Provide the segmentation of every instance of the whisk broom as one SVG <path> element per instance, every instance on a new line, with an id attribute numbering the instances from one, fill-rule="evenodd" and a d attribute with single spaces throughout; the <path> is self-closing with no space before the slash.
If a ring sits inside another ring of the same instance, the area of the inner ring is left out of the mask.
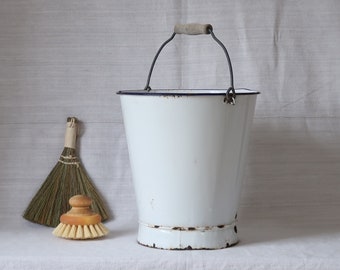
<path id="1" fill-rule="evenodd" d="M 57 163 L 48 176 L 38 191 L 29 204 L 23 215 L 24 218 L 32 222 L 48 226 L 55 227 L 59 224 L 59 219 L 61 215 L 69 210 L 69 198 L 77 194 L 83 194 L 91 198 L 92 198 L 92 209 L 102 217 L 102 221 L 105 221 L 108 217 L 107 211 L 101 198 L 95 188 L 76 154 L 77 119 L 74 117 L 68 117 L 67 119 L 64 148 L 60 157 Z"/>

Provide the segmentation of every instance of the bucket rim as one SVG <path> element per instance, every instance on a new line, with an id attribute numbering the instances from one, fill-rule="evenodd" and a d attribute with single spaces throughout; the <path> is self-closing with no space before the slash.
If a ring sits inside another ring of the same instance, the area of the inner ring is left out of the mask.
<path id="1" fill-rule="evenodd" d="M 117 92 L 116 93 L 116 94 L 121 95 L 132 95 L 153 96 L 175 96 L 173 95 L 180 96 L 217 96 L 222 95 L 220 96 L 225 96 L 228 90 L 226 89 L 153 89 L 149 91 L 145 90 L 121 90 Z M 256 95 L 261 93 L 258 91 L 252 90 L 245 88 L 239 88 L 235 89 L 235 91 L 236 96 L 241 95 Z"/>

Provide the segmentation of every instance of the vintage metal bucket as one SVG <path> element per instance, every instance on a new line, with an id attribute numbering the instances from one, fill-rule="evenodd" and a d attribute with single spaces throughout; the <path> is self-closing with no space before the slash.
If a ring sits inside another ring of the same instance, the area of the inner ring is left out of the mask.
<path id="1" fill-rule="evenodd" d="M 161 46 L 152 64 L 145 90 L 131 90 L 119 91 L 127 140 L 139 215 L 138 243 L 146 246 L 165 249 L 217 249 L 232 246 L 238 242 L 236 222 L 239 201 L 249 132 L 253 117 L 258 92 L 245 89 L 233 89 L 233 73 L 228 53 L 224 46 L 215 36 L 210 25 L 187 24 L 189 25 L 176 25 L 174 34 Z M 231 85 L 228 89 L 178 90 L 151 90 L 149 83 L 155 62 L 162 48 L 173 39 L 176 34 L 210 34 L 221 46 L 225 52 L 229 65 Z"/>

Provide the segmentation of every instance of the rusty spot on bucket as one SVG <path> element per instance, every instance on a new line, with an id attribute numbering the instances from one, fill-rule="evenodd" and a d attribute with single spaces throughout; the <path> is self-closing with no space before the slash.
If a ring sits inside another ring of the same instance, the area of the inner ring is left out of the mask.
<path id="1" fill-rule="evenodd" d="M 151 228 L 164 230 L 183 231 L 197 231 L 204 232 L 217 229 L 224 230 L 228 228 L 229 228 L 233 229 L 236 234 L 237 232 L 237 228 L 234 222 L 231 224 L 221 224 L 213 226 L 193 226 L 189 227 L 177 226 L 170 227 L 172 226 L 155 225 L 153 224 L 147 224 L 147 226 Z"/>
<path id="2" fill-rule="evenodd" d="M 167 94 L 169 95 L 164 95 L 163 97 L 168 99 L 171 98 L 179 98 L 183 97 L 183 95 L 175 94 Z"/>
<path id="3" fill-rule="evenodd" d="M 197 229 L 194 227 L 172 227 L 172 230 L 185 231 L 194 231 Z"/>
<path id="4" fill-rule="evenodd" d="M 238 242 L 233 243 L 231 244 L 228 242 L 227 241 L 224 247 L 209 248 L 205 247 L 194 247 L 194 249 L 191 245 L 185 246 L 187 247 L 183 247 L 171 248 L 172 247 L 165 248 L 157 246 L 156 245 L 154 242 L 152 245 L 145 244 L 138 241 L 137 242 L 137 243 L 143 246 L 151 248 L 155 248 L 165 250 L 183 251 L 186 250 L 214 250 L 226 248 L 231 247 L 237 244 Z"/>

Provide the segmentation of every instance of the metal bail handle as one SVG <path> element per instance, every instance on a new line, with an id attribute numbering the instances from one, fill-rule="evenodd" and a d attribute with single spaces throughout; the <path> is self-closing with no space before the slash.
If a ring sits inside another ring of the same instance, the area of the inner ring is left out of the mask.
<path id="1" fill-rule="evenodd" d="M 145 86 L 144 90 L 149 91 L 151 90 L 150 83 L 151 78 L 154 67 L 157 59 L 160 53 L 165 46 L 172 40 L 173 40 L 176 34 L 197 35 L 204 34 L 210 34 L 215 41 L 220 45 L 224 52 L 226 56 L 228 64 L 230 76 L 230 86 L 227 91 L 225 96 L 224 101 L 229 104 L 235 105 L 236 94 L 235 91 L 234 84 L 233 71 L 231 62 L 228 51 L 224 45 L 215 35 L 213 31 L 213 28 L 211 24 L 203 24 L 192 23 L 188 24 L 175 24 L 174 31 L 170 38 L 165 41 L 161 46 L 157 52 L 155 56 L 151 65 L 147 80 L 146 86 Z"/>

